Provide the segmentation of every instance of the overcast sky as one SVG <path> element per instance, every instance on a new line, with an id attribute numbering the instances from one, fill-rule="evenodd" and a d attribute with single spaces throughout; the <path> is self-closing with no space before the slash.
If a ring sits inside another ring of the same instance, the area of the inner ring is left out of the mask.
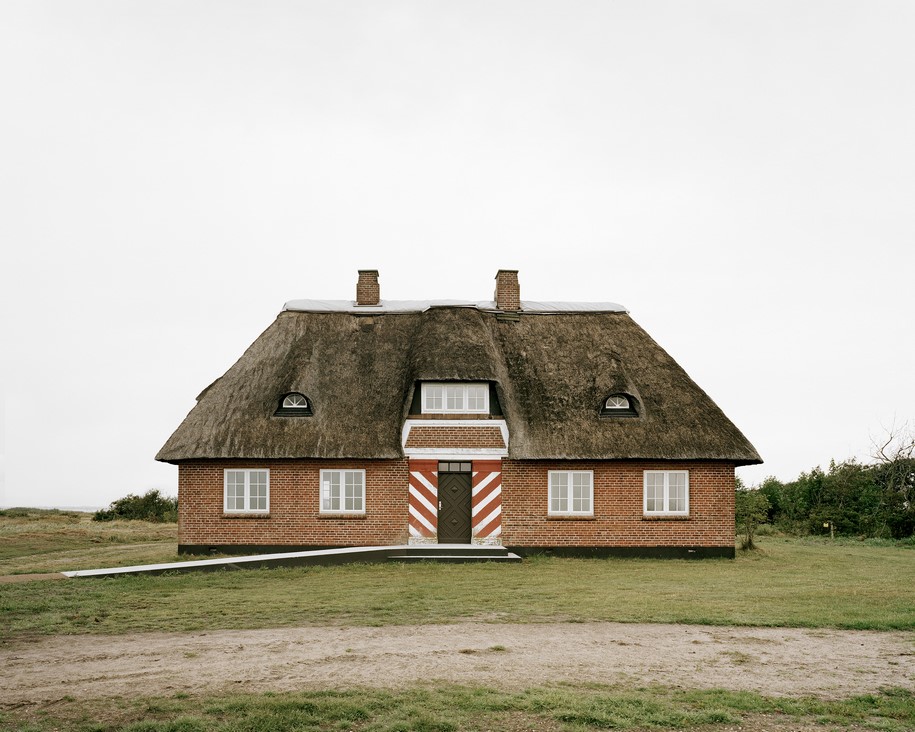
<path id="1" fill-rule="evenodd" d="M 382 297 L 489 299 L 497 268 L 517 268 L 526 300 L 620 301 L 756 445 L 766 464 L 739 471 L 749 484 L 773 474 L 785 481 L 832 458 L 867 457 L 872 436 L 915 417 L 915 278 L 915 2 L 741 2 L 561 1 L 341 2 L 50 2 L 9 0 L 0 5 L 0 242 L 3 252 L 3 347 L 0 505 L 101 506 L 129 492 L 177 491 L 177 469 L 152 458 L 210 382 L 222 375 L 291 298 L 352 299 L 358 267 L 380 269 Z"/>

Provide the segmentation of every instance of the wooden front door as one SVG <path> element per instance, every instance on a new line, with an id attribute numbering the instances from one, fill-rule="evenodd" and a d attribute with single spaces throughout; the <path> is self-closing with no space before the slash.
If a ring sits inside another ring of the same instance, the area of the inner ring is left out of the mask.
<path id="1" fill-rule="evenodd" d="M 471 543 L 471 475 L 469 463 L 442 463 L 439 470 L 438 483 L 439 508 L 438 521 L 438 543 Z M 450 472 L 449 467 L 458 465 L 467 467 L 466 472 Z M 447 466 L 444 471 L 441 466 Z"/>

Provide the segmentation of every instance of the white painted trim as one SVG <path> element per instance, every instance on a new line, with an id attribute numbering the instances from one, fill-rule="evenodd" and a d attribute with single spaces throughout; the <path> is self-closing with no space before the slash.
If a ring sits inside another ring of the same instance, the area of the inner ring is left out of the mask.
<path id="1" fill-rule="evenodd" d="M 492 522 L 495 518 L 501 514 L 501 506 L 499 506 L 483 519 L 478 521 L 477 524 L 478 526 L 485 527 Z"/>
<path id="2" fill-rule="evenodd" d="M 270 513 L 270 472 L 269 468 L 260 467 L 258 468 L 233 468 L 224 468 L 224 477 L 223 512 L 227 514 L 253 514 L 258 515 Z M 228 484 L 227 477 L 229 472 L 240 472 L 244 474 L 244 479 L 243 496 L 245 507 L 241 509 L 228 508 L 227 503 L 227 494 Z M 251 497 L 250 488 L 250 474 L 253 472 L 262 472 L 266 473 L 266 507 L 263 509 L 254 509 L 250 508 Z"/>
<path id="3" fill-rule="evenodd" d="M 690 491 L 689 470 L 643 470 L 643 515 L 652 517 L 675 516 L 689 516 L 689 497 Z M 647 508 L 647 479 L 649 474 L 660 474 L 664 476 L 663 493 L 663 501 L 665 508 L 669 506 L 670 498 L 670 488 L 669 477 L 673 474 L 685 474 L 685 511 L 671 511 L 667 510 L 657 511 L 649 511 Z"/>
<path id="4" fill-rule="evenodd" d="M 477 495 L 494 480 L 501 475 L 501 471 L 490 472 L 489 474 L 478 483 L 478 485 L 472 489 L 472 495 Z M 477 475 L 479 471 L 477 471 L 472 474 Z"/>
<path id="5" fill-rule="evenodd" d="M 498 488 L 493 490 L 483 501 L 478 503 L 472 510 L 472 516 L 477 516 L 482 511 L 486 509 L 497 497 L 501 496 L 501 486 Z M 497 510 L 501 511 L 501 505 Z"/>
<path id="6" fill-rule="evenodd" d="M 60 572 L 68 578 L 126 575 L 152 571 L 185 571 L 193 569 L 227 567 L 252 563 L 257 566 L 272 560 L 288 560 L 298 558 L 344 556 L 348 554 L 369 554 L 379 552 L 392 552 L 411 548 L 413 544 L 344 547 L 329 549 L 255 555 L 235 556 L 213 559 L 184 561 L 145 565 L 139 565 Z M 486 549 L 485 545 L 472 543 L 456 545 L 438 544 L 439 547 L 452 547 L 463 552 Z"/>
<path id="7" fill-rule="evenodd" d="M 410 495 L 416 499 L 420 503 L 428 509 L 433 515 L 437 515 L 438 510 L 437 506 L 433 506 L 420 492 L 416 490 L 411 486 Z M 431 526 L 428 528 L 434 530 Z"/>
<path id="8" fill-rule="evenodd" d="M 488 414 L 490 409 L 489 386 L 488 382 L 422 382 L 421 387 L 421 414 L 442 414 L 446 413 L 461 414 Z M 483 389 L 485 403 L 482 408 L 474 409 L 465 408 L 457 409 L 447 409 L 447 388 L 459 388 L 463 390 L 462 402 L 466 405 L 468 397 L 467 392 L 470 387 L 479 387 Z M 439 387 L 443 389 L 442 398 L 442 409 L 426 409 L 426 395 L 429 387 Z"/>
<path id="9" fill-rule="evenodd" d="M 434 495 L 437 495 L 437 488 L 430 483 L 419 471 L 410 471 L 410 475 L 419 483 Z"/>
<path id="10" fill-rule="evenodd" d="M 548 516 L 573 516 L 590 517 L 594 516 L 594 470 L 549 470 L 548 474 L 547 497 L 547 504 Z M 558 474 L 568 474 L 570 478 L 568 487 L 569 493 L 567 499 L 567 505 L 572 505 L 573 499 L 573 485 L 571 479 L 572 474 L 588 474 L 590 477 L 590 499 L 591 511 L 576 511 L 572 510 L 560 511 L 552 511 L 552 476 Z"/>
<path id="11" fill-rule="evenodd" d="M 413 454 L 407 451 L 406 445 L 412 426 L 420 426 L 443 427 L 449 426 L 468 427 L 499 427 L 504 445 L 509 446 L 509 433 L 506 420 L 502 419 L 483 420 L 479 419 L 406 419 L 402 429 L 401 443 L 407 455 Z M 446 448 L 458 454 L 478 454 L 478 451 L 491 452 L 496 449 L 495 454 L 499 456 L 507 455 L 507 448 Z M 427 451 L 431 450 L 434 452 L 418 452 L 415 454 L 440 454 L 442 449 L 436 448 L 410 448 L 411 451 Z M 476 452 L 463 452 L 469 449 Z"/>
<path id="12" fill-rule="evenodd" d="M 350 515 L 364 515 L 366 511 L 367 494 L 366 473 L 365 469 L 356 469 L 338 468 L 336 469 L 324 469 L 320 470 L 319 479 L 319 493 L 318 497 L 319 505 L 319 513 L 327 515 L 343 514 Z M 341 505 L 339 509 L 328 508 L 324 509 L 324 493 L 325 475 L 331 473 L 341 473 L 341 504 L 345 504 L 345 478 L 343 474 L 348 473 L 361 473 L 362 479 L 362 509 L 347 509 Z"/>
<path id="13" fill-rule="evenodd" d="M 447 461 L 466 461 L 469 455 L 476 460 L 500 460 L 508 455 L 507 449 L 491 448 L 404 448 L 405 457 L 435 459 L 442 462 Z"/>
<path id="14" fill-rule="evenodd" d="M 423 516 L 419 512 L 414 511 L 411 506 L 410 515 L 422 524 L 428 531 L 432 533 L 436 533 L 436 528 Z"/>

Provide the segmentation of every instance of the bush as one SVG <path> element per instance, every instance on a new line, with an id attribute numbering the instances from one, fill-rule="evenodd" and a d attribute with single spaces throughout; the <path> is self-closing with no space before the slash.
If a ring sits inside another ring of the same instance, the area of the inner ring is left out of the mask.
<path id="1" fill-rule="evenodd" d="M 735 496 L 735 518 L 737 527 L 744 535 L 741 541 L 741 548 L 746 551 L 755 549 L 754 537 L 758 525 L 768 520 L 769 500 L 760 490 L 747 490 L 742 488 L 739 482 Z"/>
<path id="2" fill-rule="evenodd" d="M 166 522 L 177 523 L 177 515 L 178 499 L 162 495 L 158 489 L 153 489 L 141 496 L 130 494 L 111 503 L 108 509 L 97 511 L 93 517 L 93 521 L 131 520 L 140 520 L 159 523 Z"/>
<path id="3" fill-rule="evenodd" d="M 766 478 L 757 490 L 769 500 L 768 520 L 781 531 L 796 535 L 819 534 L 845 536 L 902 539 L 915 538 L 915 458 L 903 456 L 872 464 L 862 464 L 854 460 L 831 462 L 826 472 L 819 467 L 800 474 L 795 480 L 784 483 L 772 477 Z"/>

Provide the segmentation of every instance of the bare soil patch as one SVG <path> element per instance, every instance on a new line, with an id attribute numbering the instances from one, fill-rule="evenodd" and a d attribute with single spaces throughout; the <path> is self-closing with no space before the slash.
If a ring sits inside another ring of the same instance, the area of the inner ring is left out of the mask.
<path id="1" fill-rule="evenodd" d="M 369 627 L 310 627 L 166 634 L 154 633 L 112 636 L 59 636 L 18 642 L 0 649 L 0 706 L 10 707 L 71 697 L 77 699 L 170 695 L 180 691 L 194 694 L 232 691 L 251 692 L 356 687 L 400 688 L 437 681 L 512 689 L 567 682 L 750 690 L 773 696 L 815 695 L 833 699 L 887 688 L 915 686 L 915 633 L 606 623 L 512 625 L 472 623 L 442 625 Z"/>
<path id="2" fill-rule="evenodd" d="M 25 582 L 50 580 L 67 579 L 66 575 L 56 572 L 54 573 L 39 573 L 12 575 L 4 575 L 0 576 L 0 584 L 9 584 Z"/>

